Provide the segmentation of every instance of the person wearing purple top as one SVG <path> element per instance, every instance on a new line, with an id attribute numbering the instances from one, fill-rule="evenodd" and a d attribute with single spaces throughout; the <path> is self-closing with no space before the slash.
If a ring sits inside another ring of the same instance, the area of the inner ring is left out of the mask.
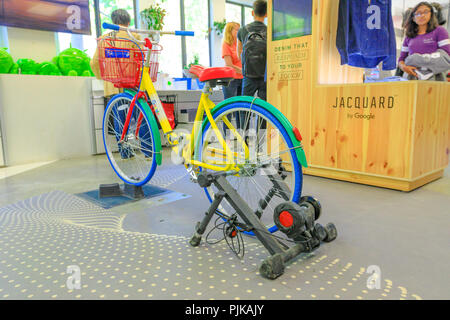
<path id="1" fill-rule="evenodd" d="M 406 26 L 406 37 L 403 43 L 401 53 L 399 60 L 399 65 L 400 69 L 409 75 L 409 79 L 419 78 L 417 71 L 418 67 L 406 64 L 405 61 L 409 55 L 418 54 L 431 54 L 441 50 L 450 55 L 450 40 L 447 30 L 439 25 L 436 16 L 436 10 L 432 5 L 427 2 L 421 2 L 414 7 L 409 16 Z M 438 81 L 439 75 L 436 75 L 436 79 Z M 440 75 L 441 81 L 444 76 Z"/>

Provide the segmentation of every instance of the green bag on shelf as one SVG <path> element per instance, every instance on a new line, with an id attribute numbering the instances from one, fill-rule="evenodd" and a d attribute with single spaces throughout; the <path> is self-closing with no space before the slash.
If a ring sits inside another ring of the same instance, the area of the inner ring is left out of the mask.
<path id="1" fill-rule="evenodd" d="M 40 64 L 39 65 L 37 73 L 40 75 L 62 75 L 60 70 L 59 69 L 54 63 L 50 62 L 44 62 Z"/>
<path id="2" fill-rule="evenodd" d="M 6 50 L 6 48 L 0 48 L 0 73 L 5 73 L 5 74 L 9 73 L 12 68 L 14 64 L 14 62 L 11 56 Z"/>
<path id="3" fill-rule="evenodd" d="M 61 71 L 63 75 L 70 76 L 94 76 L 90 66 L 90 57 L 84 52 L 78 49 L 74 48 L 68 48 L 55 57 L 54 61 Z"/>
<path id="4" fill-rule="evenodd" d="M 32 59 L 20 59 L 17 61 L 18 67 L 19 65 L 20 73 L 23 74 L 36 75 L 39 67 L 39 64 L 37 63 Z"/>
<path id="5" fill-rule="evenodd" d="M 9 72 L 11 74 L 18 74 L 19 72 L 19 65 L 16 63 L 14 63 Z"/>

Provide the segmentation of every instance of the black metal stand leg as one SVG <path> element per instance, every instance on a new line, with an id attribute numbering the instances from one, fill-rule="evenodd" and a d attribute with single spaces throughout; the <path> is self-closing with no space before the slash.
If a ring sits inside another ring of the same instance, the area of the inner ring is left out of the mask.
<path id="1" fill-rule="evenodd" d="M 296 233 L 289 233 L 288 230 L 282 231 L 287 234 L 289 238 L 293 238 L 296 244 L 289 248 L 283 248 L 282 243 L 274 238 L 267 230 L 265 226 L 261 223 L 258 213 L 265 208 L 270 199 L 274 196 L 275 192 L 271 189 L 265 197 L 260 202 L 258 208 L 255 213 L 226 179 L 227 173 L 218 173 L 210 174 L 205 172 L 198 175 L 198 182 L 201 187 L 208 187 L 213 184 L 220 191 L 215 194 L 215 198 L 202 221 L 197 223 L 195 232 L 190 241 L 191 246 L 199 246 L 201 238 L 222 200 L 225 198 L 248 227 L 249 225 L 257 238 L 269 252 L 271 256 L 264 260 L 260 268 L 261 275 L 269 279 L 275 279 L 284 273 L 285 265 L 291 261 L 302 252 L 310 252 L 319 247 L 321 241 L 329 242 L 334 240 L 338 234 L 335 227 L 331 222 L 324 228 L 318 224 L 314 226 L 314 218 L 319 215 L 315 212 L 317 208 L 313 206 L 300 208 L 298 204 L 293 204 L 298 207 L 297 215 L 302 211 L 302 216 L 297 216 L 304 224 L 298 227 L 307 227 L 309 231 L 298 229 L 292 229 L 295 231 L 300 230 L 302 236 L 307 235 L 308 242 L 296 238 Z M 276 176 L 271 176 L 275 187 L 280 186 L 277 182 Z"/>
<path id="2" fill-rule="evenodd" d="M 145 195 L 143 191 L 142 186 L 137 186 L 124 183 L 123 187 L 122 189 L 118 183 L 114 183 L 112 184 L 100 184 L 99 189 L 99 198 L 112 197 L 126 196 L 131 198 L 137 200 L 141 199 L 145 197 Z"/>
<path id="3" fill-rule="evenodd" d="M 214 200 L 208 210 L 205 214 L 205 216 L 202 221 L 197 223 L 195 232 L 190 241 L 191 246 L 195 247 L 199 245 L 201 241 L 201 238 L 205 231 L 207 226 L 211 220 L 219 205 L 225 196 L 225 194 L 223 191 L 219 191 L 219 192 L 215 194 L 215 196 Z"/>
<path id="4" fill-rule="evenodd" d="M 261 242 L 268 251 L 272 254 L 283 252 L 283 248 L 281 246 L 271 235 L 267 234 L 266 226 L 263 225 L 258 217 L 232 186 L 231 186 L 223 175 L 219 175 L 221 176 L 215 177 L 214 185 L 221 191 L 225 192 L 227 201 L 244 221 L 248 225 L 253 227 L 253 232 L 256 236 Z"/>
<path id="5" fill-rule="evenodd" d="M 123 191 L 124 195 L 126 195 L 134 199 L 141 199 L 145 197 L 145 195 L 143 191 L 142 186 L 137 186 L 128 184 L 124 184 L 124 188 Z"/>

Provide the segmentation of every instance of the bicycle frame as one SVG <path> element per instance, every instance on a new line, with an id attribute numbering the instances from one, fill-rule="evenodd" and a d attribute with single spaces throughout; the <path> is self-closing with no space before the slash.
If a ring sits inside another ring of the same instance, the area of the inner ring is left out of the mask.
<path id="1" fill-rule="evenodd" d="M 216 171 L 238 171 L 239 169 L 233 159 L 237 154 L 231 151 L 219 129 L 210 111 L 216 106 L 209 98 L 212 91 L 208 84 L 205 85 L 199 103 L 192 132 L 189 136 L 174 132 L 172 129 L 153 83 L 149 75 L 149 54 L 151 49 L 148 49 L 147 60 L 144 65 L 141 85 L 138 92 L 133 99 L 130 107 L 128 111 L 121 138 L 119 142 L 123 141 L 128 132 L 130 122 L 136 101 L 146 92 L 155 111 L 156 116 L 160 123 L 162 129 L 167 137 L 170 144 L 174 149 L 180 148 L 179 141 L 186 138 L 188 142 L 182 150 L 182 156 L 186 165 L 192 165 Z M 207 163 L 193 159 L 195 148 L 195 142 L 197 141 L 198 135 L 202 133 L 202 129 L 203 117 L 205 114 L 223 149 L 212 149 L 211 151 L 220 155 L 225 159 L 225 162 L 219 162 Z M 249 158 L 249 150 L 247 145 L 236 129 L 226 117 L 221 119 L 231 131 L 243 148 L 245 160 Z M 135 134 L 138 134 L 143 117 L 141 113 L 138 118 Z"/>

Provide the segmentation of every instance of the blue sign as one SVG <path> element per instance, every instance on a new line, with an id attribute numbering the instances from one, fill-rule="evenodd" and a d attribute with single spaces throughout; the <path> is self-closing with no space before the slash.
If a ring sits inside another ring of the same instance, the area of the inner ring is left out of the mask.
<path id="1" fill-rule="evenodd" d="M 130 59 L 130 50 L 124 49 L 109 48 L 105 48 L 105 57 L 108 58 Z"/>

